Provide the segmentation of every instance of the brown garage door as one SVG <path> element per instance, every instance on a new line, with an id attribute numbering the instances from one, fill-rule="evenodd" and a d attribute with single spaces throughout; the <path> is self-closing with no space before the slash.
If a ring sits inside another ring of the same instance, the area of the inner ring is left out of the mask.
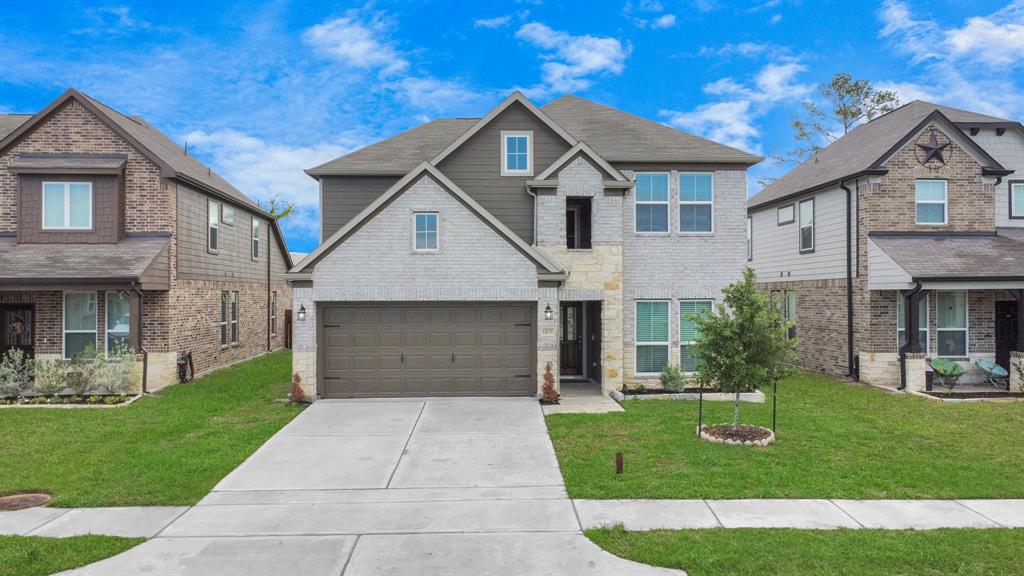
<path id="1" fill-rule="evenodd" d="M 326 305 L 322 314 L 321 364 L 322 368 L 321 394 L 327 397 L 464 396 L 519 396 L 535 394 L 534 361 L 535 338 L 534 333 L 535 303 L 442 304 L 419 304 Z"/>

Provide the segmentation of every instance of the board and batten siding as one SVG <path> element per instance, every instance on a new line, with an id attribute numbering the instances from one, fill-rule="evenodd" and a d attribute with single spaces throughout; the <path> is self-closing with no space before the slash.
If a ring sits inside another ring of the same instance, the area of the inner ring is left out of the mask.
<path id="1" fill-rule="evenodd" d="M 341 228 L 399 180 L 400 176 L 325 176 L 320 178 L 321 194 L 321 242 Z"/>
<path id="2" fill-rule="evenodd" d="M 1009 219 L 1009 190 L 1010 182 L 1024 180 L 1024 136 L 1015 130 L 1011 129 L 1006 130 L 1002 136 L 997 136 L 995 129 L 981 129 L 972 139 L 984 149 L 1005 168 L 1014 170 L 1014 173 L 1004 178 L 995 188 L 995 219 L 997 227 L 1024 227 L 1024 219 Z"/>
<path id="3" fill-rule="evenodd" d="M 800 196 L 786 202 L 773 204 L 750 213 L 752 226 L 753 258 L 749 264 L 756 271 L 758 280 L 765 282 L 846 278 L 846 192 L 837 186 Z M 799 202 L 814 198 L 815 223 L 813 252 L 801 253 L 799 249 Z M 788 205 L 794 205 L 794 222 L 778 226 L 776 209 Z M 852 199 L 852 210 L 856 215 L 856 193 Z M 855 184 L 851 182 L 846 185 L 853 191 Z M 856 241 L 856 226 L 852 232 Z M 856 258 L 856 243 L 853 252 Z M 856 264 L 853 273 L 856 277 Z"/>
<path id="4" fill-rule="evenodd" d="M 525 182 L 542 172 L 570 148 L 569 144 L 520 103 L 513 103 L 442 161 L 437 167 L 457 185 L 524 240 L 533 243 L 533 198 L 526 192 Z M 501 176 L 501 131 L 532 131 L 533 167 L 533 176 Z"/>
<path id="5" fill-rule="evenodd" d="M 207 250 L 207 208 L 209 196 L 185 186 L 178 184 L 177 259 L 177 277 L 186 280 L 224 281 L 265 283 L 267 276 L 267 260 L 271 245 L 277 246 L 267 221 L 261 218 L 259 261 L 251 259 L 251 222 L 254 215 L 241 207 L 235 206 L 235 222 L 232 226 L 221 222 L 219 229 L 218 250 L 215 255 Z"/>

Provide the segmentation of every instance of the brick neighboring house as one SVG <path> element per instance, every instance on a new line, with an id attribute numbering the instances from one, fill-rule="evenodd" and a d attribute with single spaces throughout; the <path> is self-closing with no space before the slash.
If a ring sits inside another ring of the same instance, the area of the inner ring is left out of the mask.
<path id="1" fill-rule="evenodd" d="M 192 350 L 196 372 L 207 371 L 281 347 L 285 342 L 285 316 L 292 294 L 283 276 L 292 263 L 277 223 L 259 206 L 138 116 L 127 116 L 71 88 L 36 115 L 0 115 L 0 353 L 17 346 L 39 358 L 69 358 L 92 344 L 100 351 L 125 343 L 145 354 L 147 389 L 154 390 L 176 381 L 176 354 L 182 350 Z"/>
<path id="2" fill-rule="evenodd" d="M 687 344 L 694 336 L 687 315 L 719 298 L 721 289 L 742 274 L 747 168 L 762 158 L 567 94 L 539 108 L 517 91 L 482 118 L 435 120 L 307 171 L 321 187 L 321 245 L 290 271 L 296 315 L 293 363 L 311 396 L 537 395 L 548 366 L 560 389 L 604 391 L 642 384 L 660 386 L 659 373 L 667 363 L 695 366 Z"/>
<path id="3" fill-rule="evenodd" d="M 942 357 L 959 361 L 967 370 L 964 383 L 981 383 L 982 375 L 973 364 L 978 359 L 994 360 L 1005 368 L 1024 346 L 1024 129 L 1019 122 L 917 101 L 861 125 L 752 197 L 748 203 L 749 257 L 763 288 L 774 292 L 779 304 L 797 321 L 799 363 L 806 368 L 838 375 L 855 375 L 865 382 L 897 388 L 926 389 L 926 359 Z M 905 326 L 919 326 L 906 335 Z"/>

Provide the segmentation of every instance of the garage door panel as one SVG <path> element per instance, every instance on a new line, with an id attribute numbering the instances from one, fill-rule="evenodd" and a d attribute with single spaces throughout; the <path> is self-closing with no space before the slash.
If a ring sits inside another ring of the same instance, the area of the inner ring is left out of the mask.
<path id="1" fill-rule="evenodd" d="M 532 340 L 532 335 L 524 332 L 512 332 L 504 334 L 505 344 L 509 346 L 521 346 L 528 345 Z"/>
<path id="2" fill-rule="evenodd" d="M 432 331 L 429 335 L 429 345 L 433 348 L 443 348 L 447 350 L 452 349 L 455 344 L 455 338 L 453 333 L 449 331 L 444 332 Z"/>

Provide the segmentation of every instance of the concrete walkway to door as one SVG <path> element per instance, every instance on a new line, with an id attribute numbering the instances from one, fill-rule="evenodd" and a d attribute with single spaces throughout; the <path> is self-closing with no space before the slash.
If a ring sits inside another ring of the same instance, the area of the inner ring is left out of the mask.
<path id="1" fill-rule="evenodd" d="M 404 575 L 666 575 L 683 573 L 634 563 L 604 552 L 584 536 L 573 504 L 567 497 L 539 404 L 533 399 L 456 399 L 350 400 L 317 402 L 283 429 L 217 485 L 205 499 L 173 521 L 154 538 L 125 553 L 65 574 L 258 575 L 302 574 L 339 576 Z"/>

